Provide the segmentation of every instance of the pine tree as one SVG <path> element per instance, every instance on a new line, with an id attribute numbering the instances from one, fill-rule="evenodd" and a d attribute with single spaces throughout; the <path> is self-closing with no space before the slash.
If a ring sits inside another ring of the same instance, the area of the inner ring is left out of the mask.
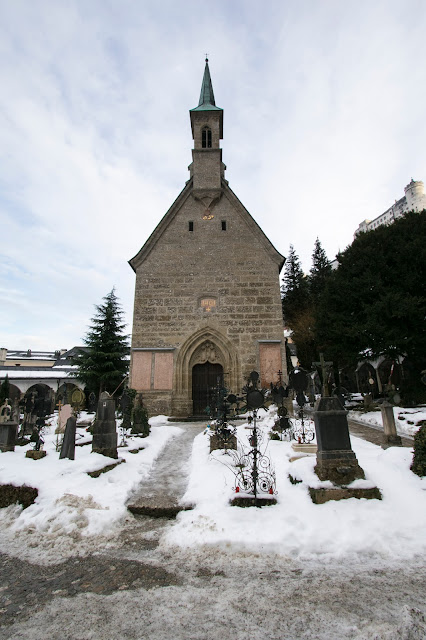
<path id="1" fill-rule="evenodd" d="M 317 237 L 315 242 L 314 251 L 312 255 L 312 265 L 309 276 L 309 287 L 311 299 L 314 305 L 318 303 L 322 294 L 324 291 L 327 280 L 332 271 L 330 263 L 327 257 L 326 253 Z"/>
<path id="2" fill-rule="evenodd" d="M 85 346 L 73 360 L 73 364 L 78 366 L 78 379 L 85 383 L 87 391 L 93 391 L 98 394 L 103 391 L 113 392 L 127 374 L 128 368 L 128 337 L 122 334 L 125 326 L 121 321 L 123 315 L 113 287 L 111 292 L 103 298 L 104 303 L 96 306 L 97 312 L 91 320 L 91 326 L 86 336 L 83 340 Z"/>
<path id="3" fill-rule="evenodd" d="M 290 250 L 289 255 L 286 261 L 282 288 L 281 289 L 283 295 L 282 302 L 284 321 L 291 329 L 301 313 L 306 310 L 309 305 L 309 295 L 308 282 L 303 272 L 299 258 L 294 249 L 293 245 L 290 245 Z"/>

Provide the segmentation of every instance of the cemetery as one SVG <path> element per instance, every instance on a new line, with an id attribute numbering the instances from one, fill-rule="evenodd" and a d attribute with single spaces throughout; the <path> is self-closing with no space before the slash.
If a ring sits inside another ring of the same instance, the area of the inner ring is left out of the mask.
<path id="1" fill-rule="evenodd" d="M 148 234 L 128 225 L 121 208 L 135 205 L 135 219 L 158 216 L 146 190 L 133 199 L 121 184 L 114 220 L 103 214 L 109 195 L 92 204 L 99 218 L 90 251 L 100 250 L 104 264 L 122 253 L 121 233 L 135 252 L 128 263 L 132 272 L 133 319 L 128 326 L 114 286 L 96 307 L 80 346 L 51 352 L 0 348 L 0 615 L 0 629 L 15 638 L 47 637 L 84 640 L 110 638 L 277 640 L 346 640 L 419 640 L 426 637 L 424 600 L 426 532 L 426 372 L 421 264 L 426 211 L 399 209 L 390 231 L 376 221 L 331 262 L 316 237 L 310 273 L 303 272 L 292 243 L 287 260 L 271 241 L 291 240 L 288 216 L 269 225 L 269 238 L 229 185 L 222 156 L 224 110 L 217 106 L 206 53 L 199 103 L 189 110 L 192 159 L 183 188 Z M 72 288 L 76 308 L 80 289 L 105 276 L 88 263 L 80 267 L 76 249 Z M 76 316 L 65 295 L 57 303 L 70 331 Z M 125 55 L 111 36 L 107 48 L 125 68 Z M 413 255 L 406 274 L 397 272 L 408 261 L 398 255 L 401 243 Z M 106 172 L 113 183 L 121 170 L 115 158 Z M 241 136 L 235 152 L 244 158 L 249 136 Z M 260 207 L 281 197 L 279 191 L 265 195 Z M 411 179 L 409 189 L 420 189 L 422 182 Z M 117 158 L 125 158 L 117 134 Z M 61 212 L 59 221 L 69 223 L 70 215 Z M 103 137 L 114 136 L 102 122 Z M 87 240 L 80 225 L 79 242 Z"/>

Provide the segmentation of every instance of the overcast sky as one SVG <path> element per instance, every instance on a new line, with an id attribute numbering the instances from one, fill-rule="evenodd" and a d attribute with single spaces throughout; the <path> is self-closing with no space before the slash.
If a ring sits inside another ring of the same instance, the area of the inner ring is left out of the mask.
<path id="1" fill-rule="evenodd" d="M 224 108 L 223 159 L 229 184 L 278 250 L 286 256 L 292 243 L 308 272 L 315 239 L 318 235 L 330 259 L 349 244 L 358 225 L 365 218 L 374 218 L 402 196 L 410 178 L 426 181 L 426 2 L 422 0 L 285 0 L 214 0 L 0 0 L 0 160 L 0 347 L 55 350 L 81 344 L 97 304 L 115 286 L 131 330 L 135 274 L 127 263 L 139 250 L 188 180 L 192 143 L 188 109 L 197 107 L 206 52 L 208 56 L 217 106 Z"/>

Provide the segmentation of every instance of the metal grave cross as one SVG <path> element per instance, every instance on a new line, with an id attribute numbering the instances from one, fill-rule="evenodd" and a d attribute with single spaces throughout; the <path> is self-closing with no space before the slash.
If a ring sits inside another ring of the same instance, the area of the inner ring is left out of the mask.
<path id="1" fill-rule="evenodd" d="M 324 361 L 324 355 L 321 351 L 320 356 L 320 362 L 312 362 L 313 366 L 317 367 L 321 367 L 322 375 L 322 397 L 329 397 L 329 392 L 327 380 L 327 368 L 333 365 L 333 361 Z"/>

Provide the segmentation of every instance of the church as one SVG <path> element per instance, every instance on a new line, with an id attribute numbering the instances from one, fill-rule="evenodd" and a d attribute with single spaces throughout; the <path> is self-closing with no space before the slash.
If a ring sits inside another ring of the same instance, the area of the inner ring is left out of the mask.
<path id="1" fill-rule="evenodd" d="M 193 139 L 192 162 L 189 167 L 190 177 L 182 191 L 138 253 L 129 262 L 136 276 L 129 387 L 142 392 L 144 403 L 150 415 L 164 414 L 178 418 L 204 415 L 213 389 L 220 380 L 233 393 L 240 393 L 251 371 L 258 370 L 264 388 L 277 381 L 279 370 L 286 381 L 287 376 L 279 275 L 285 259 L 275 248 L 229 186 L 226 178 L 220 141 L 223 137 L 223 110 L 216 106 L 208 63 L 206 58 L 199 105 L 189 111 Z"/>

